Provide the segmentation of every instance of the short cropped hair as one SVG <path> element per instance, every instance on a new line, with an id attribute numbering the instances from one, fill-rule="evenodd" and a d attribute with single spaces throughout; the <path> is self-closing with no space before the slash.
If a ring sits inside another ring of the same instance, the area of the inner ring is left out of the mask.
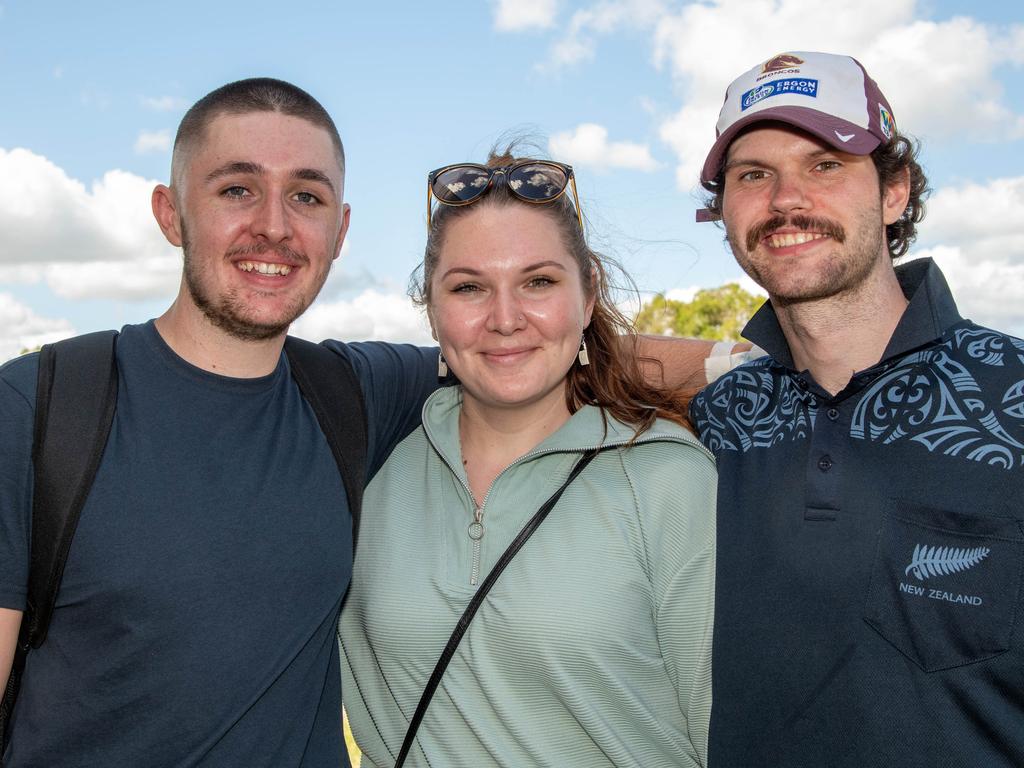
<path id="1" fill-rule="evenodd" d="M 207 128 L 214 119 L 224 114 L 237 115 L 259 112 L 275 112 L 305 120 L 327 131 L 335 148 L 343 179 L 345 168 L 344 148 L 334 121 L 319 102 L 304 90 L 287 82 L 271 78 L 251 78 L 233 82 L 220 87 L 203 97 L 190 108 L 181 121 L 175 139 L 172 158 L 172 183 L 178 183 L 184 160 L 193 146 L 203 139 Z"/>
<path id="2" fill-rule="evenodd" d="M 917 237 L 916 226 L 925 217 L 925 201 L 930 191 L 927 178 L 918 160 L 920 147 L 918 142 L 909 137 L 897 134 L 891 140 L 877 148 L 870 154 L 879 177 L 880 189 L 882 193 L 905 173 L 909 173 L 910 191 L 907 205 L 898 220 L 886 226 L 886 237 L 890 255 L 893 260 L 905 255 Z M 710 195 L 705 199 L 706 210 L 714 216 L 721 218 L 725 181 L 724 169 L 712 180 L 701 184 Z"/>

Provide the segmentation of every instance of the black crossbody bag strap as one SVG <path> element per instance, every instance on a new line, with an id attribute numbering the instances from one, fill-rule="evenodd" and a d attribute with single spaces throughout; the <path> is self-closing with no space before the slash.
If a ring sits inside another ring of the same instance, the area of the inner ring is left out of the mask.
<path id="1" fill-rule="evenodd" d="M 18 692 L 28 652 L 42 644 L 46 637 L 68 554 L 81 512 L 99 467 L 112 423 L 117 397 L 117 376 L 115 355 L 116 331 L 102 331 L 43 346 L 39 356 L 32 456 L 34 476 L 29 572 L 26 604 L 11 670 L 0 708 L 0 750 L 5 749 L 9 738 L 9 720 Z"/>
<path id="2" fill-rule="evenodd" d="M 418 729 L 435 692 L 461 640 L 486 596 L 505 568 L 546 518 L 568 486 L 572 483 L 597 454 L 597 449 L 585 453 L 576 464 L 565 481 L 531 518 L 497 561 L 474 595 L 455 627 L 429 678 L 409 725 L 401 748 L 393 768 L 401 768 L 411 750 Z"/>
<path id="3" fill-rule="evenodd" d="M 350 362 L 342 356 L 318 344 L 289 336 L 284 345 L 293 377 L 304 397 L 311 407 L 325 436 L 342 478 L 352 519 L 352 544 L 354 553 L 357 541 L 363 491 L 366 480 L 367 429 L 364 400 L 360 384 Z"/>

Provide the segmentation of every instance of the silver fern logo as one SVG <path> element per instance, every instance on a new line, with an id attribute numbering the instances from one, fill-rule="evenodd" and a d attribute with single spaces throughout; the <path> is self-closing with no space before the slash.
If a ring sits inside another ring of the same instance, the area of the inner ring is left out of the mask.
<path id="1" fill-rule="evenodd" d="M 910 565 L 905 570 L 905 574 L 912 573 L 918 580 L 923 581 L 931 577 L 947 575 L 970 569 L 977 565 L 989 555 L 990 549 L 986 547 L 966 548 L 940 547 L 917 544 L 914 549 Z"/>

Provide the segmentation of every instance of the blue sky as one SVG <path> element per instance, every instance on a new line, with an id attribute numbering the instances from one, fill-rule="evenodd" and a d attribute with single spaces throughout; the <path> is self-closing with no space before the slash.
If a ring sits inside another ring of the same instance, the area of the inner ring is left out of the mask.
<path id="1" fill-rule="evenodd" d="M 552 157 L 574 164 L 593 243 L 621 260 L 644 291 L 664 291 L 680 297 L 742 277 L 715 226 L 694 224 L 696 168 L 713 138 L 717 110 L 728 81 L 758 62 L 784 50 L 825 50 L 855 54 L 881 85 L 903 130 L 920 137 L 935 194 L 914 255 L 933 255 L 945 269 L 966 316 L 1024 335 L 1024 15 L 1009 2 L 915 2 L 911 0 L 860 0 L 845 7 L 808 0 L 721 0 L 699 3 L 654 0 L 356 3 L 60 3 L 0 0 L 0 303 L 0 360 L 43 341 L 156 316 L 177 290 L 181 254 L 164 243 L 148 211 L 151 185 L 168 177 L 170 140 L 185 108 L 212 88 L 238 78 L 267 74 L 295 82 L 321 100 L 337 121 L 348 155 L 347 195 L 354 220 L 343 255 L 316 306 L 294 326 L 302 336 L 426 341 L 424 327 L 403 292 L 424 245 L 426 172 L 446 163 L 482 159 L 492 142 L 508 131 L 533 137 Z"/>

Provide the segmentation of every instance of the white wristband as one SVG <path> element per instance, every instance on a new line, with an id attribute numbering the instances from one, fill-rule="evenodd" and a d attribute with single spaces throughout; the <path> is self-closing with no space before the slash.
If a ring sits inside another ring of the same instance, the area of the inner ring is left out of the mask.
<path id="1" fill-rule="evenodd" d="M 707 382 L 711 383 L 724 374 L 738 366 L 768 354 L 764 350 L 755 345 L 748 351 L 730 354 L 735 345 L 733 342 L 716 342 L 705 361 L 705 371 Z"/>

